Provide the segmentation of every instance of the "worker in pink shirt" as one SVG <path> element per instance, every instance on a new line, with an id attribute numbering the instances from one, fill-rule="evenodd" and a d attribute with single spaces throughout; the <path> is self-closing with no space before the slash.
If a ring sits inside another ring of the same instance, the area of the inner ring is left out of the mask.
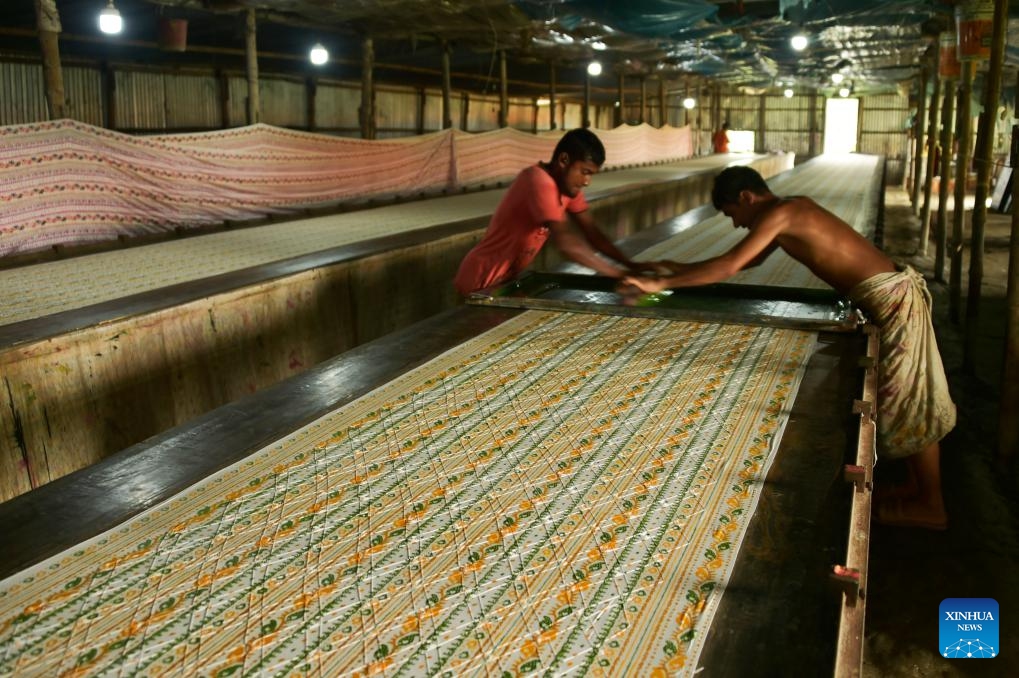
<path id="1" fill-rule="evenodd" d="M 493 215 L 482 239 L 463 259 L 453 283 L 458 291 L 463 296 L 482 289 L 503 284 L 515 278 L 531 264 L 549 236 L 564 256 L 603 275 L 619 278 L 640 267 L 621 252 L 594 224 L 583 190 L 605 162 L 605 150 L 597 135 L 586 129 L 576 129 L 568 132 L 560 139 L 548 163 L 540 162 L 521 171 L 510 186 Z"/>

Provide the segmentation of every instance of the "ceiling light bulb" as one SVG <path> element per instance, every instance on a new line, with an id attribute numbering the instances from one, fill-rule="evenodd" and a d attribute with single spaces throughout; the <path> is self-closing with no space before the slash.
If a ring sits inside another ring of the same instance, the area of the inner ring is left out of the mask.
<path id="1" fill-rule="evenodd" d="M 589 44 L 594 49 L 599 51 L 603 51 L 608 49 L 608 45 L 601 41 L 595 41 Z"/>
<path id="2" fill-rule="evenodd" d="M 798 51 L 802 51 L 807 47 L 808 43 L 808 39 L 805 35 L 801 34 L 797 34 L 791 38 L 791 45 L 794 50 Z"/>
<path id="3" fill-rule="evenodd" d="M 786 89 L 785 89 L 783 93 L 786 98 L 792 98 L 794 94 L 793 90 L 788 88 Z"/>
<path id="4" fill-rule="evenodd" d="M 102 32 L 108 34 L 117 34 L 121 32 L 123 27 L 123 23 L 122 18 L 118 10 L 114 7 L 113 0 L 108 0 L 107 5 L 99 14 L 99 27 Z"/>
<path id="5" fill-rule="evenodd" d="M 315 65 L 323 65 L 329 60 L 329 54 L 325 47 L 319 43 L 313 46 L 310 51 L 309 56 L 311 63 Z"/>
<path id="6" fill-rule="evenodd" d="M 685 97 L 682 103 L 683 107 L 688 110 L 695 108 L 696 104 L 696 100 L 692 97 Z"/>
<path id="7" fill-rule="evenodd" d="M 601 74 L 602 70 L 601 62 L 595 61 L 591 61 L 587 67 L 587 71 L 589 75 L 593 76 L 597 76 Z"/>
<path id="8" fill-rule="evenodd" d="M 830 76 L 833 83 L 837 84 L 841 83 L 844 79 L 844 75 L 840 73 L 834 73 Z"/>
<path id="9" fill-rule="evenodd" d="M 543 96 L 537 98 L 535 102 L 537 106 L 549 106 L 551 103 L 551 98 Z"/>
<path id="10" fill-rule="evenodd" d="M 849 88 L 845 87 L 839 89 L 839 95 L 844 98 L 845 98 L 849 96 L 850 92 Z"/>

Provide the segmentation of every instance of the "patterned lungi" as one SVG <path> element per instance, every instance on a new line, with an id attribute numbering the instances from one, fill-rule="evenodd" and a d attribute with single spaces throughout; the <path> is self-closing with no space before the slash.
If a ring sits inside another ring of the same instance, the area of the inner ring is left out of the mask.
<path id="1" fill-rule="evenodd" d="M 910 266 L 895 272 L 879 274 L 856 285 L 849 293 L 850 298 L 867 313 L 871 321 L 880 328 L 880 341 L 878 407 L 878 451 L 890 457 L 904 457 L 920 452 L 946 435 L 956 424 L 956 408 L 951 398 L 931 319 L 931 297 L 923 277 Z"/>

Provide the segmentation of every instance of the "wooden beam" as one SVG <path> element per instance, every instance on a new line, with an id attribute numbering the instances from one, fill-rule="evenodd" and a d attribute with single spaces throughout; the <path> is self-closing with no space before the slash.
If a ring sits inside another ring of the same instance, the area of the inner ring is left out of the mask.
<path id="1" fill-rule="evenodd" d="M 590 116 L 591 88 L 591 75 L 585 71 L 584 80 L 583 102 L 582 121 L 582 128 L 588 128 L 591 126 Z"/>
<path id="2" fill-rule="evenodd" d="M 306 95 L 306 109 L 307 127 L 308 131 L 312 131 L 316 130 L 317 125 L 316 114 L 317 103 L 316 105 L 318 83 L 316 76 L 311 76 L 306 79 L 305 87 Z"/>
<path id="3" fill-rule="evenodd" d="M 617 127 L 621 125 L 625 122 L 625 75 L 621 70 L 618 75 L 617 98 L 617 104 L 615 108 L 615 113 L 614 120 Z"/>
<path id="4" fill-rule="evenodd" d="M 647 120 L 647 116 L 646 114 L 648 101 L 647 96 L 646 77 L 642 74 L 639 81 L 640 83 L 640 100 L 639 123 L 644 124 Z"/>

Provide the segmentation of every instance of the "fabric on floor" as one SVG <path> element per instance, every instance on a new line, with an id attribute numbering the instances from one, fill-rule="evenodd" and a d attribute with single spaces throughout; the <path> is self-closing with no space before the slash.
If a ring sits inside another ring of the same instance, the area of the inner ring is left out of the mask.
<path id="1" fill-rule="evenodd" d="M 690 675 L 746 531 L 816 336 L 792 330 L 531 311 L 480 335 L 99 537 L 0 583 L 0 674 L 33 675 L 429 675 L 545 671 L 560 675 Z"/>

